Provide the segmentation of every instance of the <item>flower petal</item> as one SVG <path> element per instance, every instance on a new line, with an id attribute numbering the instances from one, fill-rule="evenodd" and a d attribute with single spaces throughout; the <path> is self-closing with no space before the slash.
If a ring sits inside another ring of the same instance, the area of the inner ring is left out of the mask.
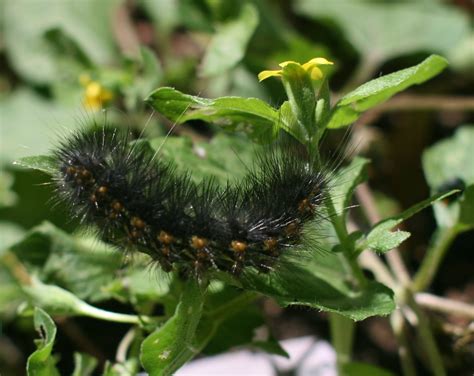
<path id="1" fill-rule="evenodd" d="M 293 61 L 285 61 L 279 64 L 280 67 L 284 67 L 288 65 L 289 64 L 295 64 L 300 65 L 300 63 Z"/>
<path id="2" fill-rule="evenodd" d="M 310 76 L 312 80 L 318 80 L 322 78 L 323 76 L 323 72 L 318 67 L 314 66 L 311 70 L 310 72 Z"/>
<path id="3" fill-rule="evenodd" d="M 282 71 L 280 70 L 264 70 L 258 74 L 258 78 L 260 82 L 270 77 L 277 76 L 281 76 Z"/>
<path id="4" fill-rule="evenodd" d="M 334 63 L 326 59 L 321 57 L 316 57 L 318 58 L 314 58 L 308 61 L 306 64 L 311 63 L 317 65 L 333 65 Z"/>

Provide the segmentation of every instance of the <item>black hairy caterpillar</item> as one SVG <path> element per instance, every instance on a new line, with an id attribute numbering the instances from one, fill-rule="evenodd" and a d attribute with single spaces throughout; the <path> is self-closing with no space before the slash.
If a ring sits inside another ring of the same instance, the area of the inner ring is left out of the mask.
<path id="1" fill-rule="evenodd" d="M 270 272 L 281 256 L 299 244 L 303 235 L 303 226 L 321 215 L 321 207 L 329 189 L 330 173 L 316 166 L 315 161 L 299 148 L 274 148 L 259 156 L 242 181 L 221 188 L 211 178 L 195 184 L 188 173 L 177 171 L 172 162 L 163 161 L 141 143 L 130 143 L 129 133 L 113 128 L 97 127 L 79 131 L 63 141 L 55 152 L 59 167 L 56 179 L 58 195 L 83 222 L 96 228 L 104 240 L 124 250 L 134 249 L 147 254 L 166 271 L 176 271 L 183 277 L 201 279 L 209 269 L 222 271 L 237 276 L 250 267 L 265 273 Z"/>

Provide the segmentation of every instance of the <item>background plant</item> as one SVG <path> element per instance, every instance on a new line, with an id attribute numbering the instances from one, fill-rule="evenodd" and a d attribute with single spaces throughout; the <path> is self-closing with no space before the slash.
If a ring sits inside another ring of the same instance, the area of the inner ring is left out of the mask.
<path id="1" fill-rule="evenodd" d="M 1 76 L 5 93 L 0 104 L 2 127 L 2 235 L 0 307 L 6 335 L 2 339 L 13 353 L 1 354 L 4 362 L 23 355 L 29 373 L 63 373 L 90 374 L 98 361 L 113 360 L 101 368 L 104 374 L 134 374 L 142 365 L 153 375 L 164 367 L 173 370 L 198 352 L 217 353 L 238 345 L 251 345 L 272 353 L 283 353 L 271 335 L 266 341 L 253 342 L 253 329 L 264 324 L 264 314 L 251 303 L 265 294 L 285 306 L 296 302 L 329 312 L 332 341 L 338 352 L 340 368 L 350 375 L 362 366 L 351 361 L 354 320 L 391 313 L 390 324 L 397 340 L 404 374 L 413 374 L 422 368 L 436 374 L 469 368 L 463 356 L 469 355 L 469 329 L 465 318 L 473 320 L 472 306 L 427 293 L 446 253 L 460 235 L 455 251 L 462 264 L 470 265 L 462 246 L 472 238 L 474 172 L 469 150 L 474 145 L 472 126 L 459 127 L 470 120 L 466 110 L 473 107 L 472 99 L 452 95 L 467 93 L 470 63 L 468 19 L 461 7 L 445 4 L 401 3 L 298 1 L 277 6 L 266 2 L 136 2 L 128 5 L 118 1 L 63 3 L 3 1 L 4 48 L 1 54 L 9 64 Z M 84 121 L 105 102 L 113 109 L 107 112 L 108 121 L 138 128 L 147 123 L 146 135 L 152 148 L 157 148 L 173 122 L 191 124 L 176 128 L 177 135 L 164 142 L 164 152 L 181 166 L 192 170 L 194 179 L 212 175 L 223 181 L 243 175 L 242 161 L 221 150 L 235 150 L 243 161 L 250 159 L 254 146 L 242 134 L 242 122 L 252 124 L 243 132 L 255 142 L 267 142 L 279 128 L 315 149 L 324 128 L 330 133 L 355 122 L 353 136 L 363 135 L 360 152 L 373 161 L 358 157 L 352 161 L 330 203 L 334 235 L 324 246 L 329 252 L 317 254 L 306 270 L 297 270 L 309 280 L 305 291 L 283 279 L 270 282 L 258 277 L 242 291 L 215 280 L 204 297 L 195 285 L 150 276 L 141 258 L 125 266 L 118 254 L 86 235 L 72 231 L 77 225 L 64 219 L 60 210 L 51 211 L 46 203 L 51 191 L 34 185 L 48 180 L 43 176 L 11 166 L 12 161 L 48 172 L 48 157 L 20 158 L 26 155 L 47 155 L 56 134 L 77 126 L 77 106 L 84 99 L 89 106 Z M 274 79 L 258 84 L 257 73 L 285 60 L 306 61 L 315 56 L 325 56 L 338 64 L 330 74 L 332 96 L 324 81 L 317 81 L 313 96 L 301 97 L 301 89 L 312 84 L 296 63 L 283 68 L 295 79 L 280 82 Z M 434 201 L 436 228 L 421 266 L 414 257 L 415 250 L 428 244 L 430 233 L 422 230 L 430 214 L 412 224 L 400 223 Z M 432 196 L 412 166 L 426 144 L 442 137 L 446 138 L 423 153 L 423 168 Z M 450 61 L 449 70 L 427 84 L 382 104 L 396 93 L 434 77 L 446 68 L 446 61 L 438 56 L 427 57 L 427 51 L 440 53 Z M 440 334 L 451 338 L 455 355 L 442 356 Z M 159 86 L 147 99 L 154 109 L 168 119 L 151 116 L 142 99 Z M 32 347 L 33 321 L 42 338 L 36 351 Z M 92 333 L 98 324 L 102 335 L 90 341 L 77 327 Z M 464 192 L 442 199 L 443 192 L 462 187 Z M 436 119 L 432 114 L 440 109 L 452 111 Z M 374 274 L 377 282 L 363 274 L 361 266 Z M 467 289 L 469 279 L 466 275 L 457 285 Z M 361 206 L 347 213 L 344 208 L 355 202 Z M 221 333 L 242 333 L 230 341 Z M 73 345 L 61 345 L 61 337 L 70 337 Z M 106 326 L 105 322 L 125 323 L 128 327 Z M 103 350 L 107 348 L 118 348 L 114 358 Z M 196 158 L 195 149 L 205 152 L 206 158 Z M 15 371 L 21 362 L 4 363 Z M 64 336 L 58 336 L 52 315 Z M 438 285 L 433 288 L 443 293 L 448 288 Z M 193 308 L 193 321 L 184 315 Z M 363 144 L 368 138 L 376 140 L 367 147 Z M 54 353 L 63 353 L 58 365 Z M 439 94 L 431 97 L 419 90 Z"/>

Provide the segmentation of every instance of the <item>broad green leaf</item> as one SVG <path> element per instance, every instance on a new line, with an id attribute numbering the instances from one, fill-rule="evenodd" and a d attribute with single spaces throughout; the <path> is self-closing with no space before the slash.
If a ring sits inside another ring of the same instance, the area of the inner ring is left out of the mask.
<path id="1" fill-rule="evenodd" d="M 188 95 L 169 87 L 162 87 L 151 93 L 147 100 L 152 107 L 171 121 L 180 124 L 190 120 L 200 120 L 215 124 L 229 130 L 245 132 L 251 137 L 262 142 L 269 142 L 275 137 L 279 124 L 279 112 L 265 102 L 257 98 L 223 97 L 215 99 L 209 99 Z"/>
<path id="2" fill-rule="evenodd" d="M 28 376 L 61 376 L 55 365 L 56 361 L 52 355 L 52 352 L 57 331 L 55 324 L 48 314 L 40 308 L 35 308 L 34 315 L 34 325 L 36 330 L 40 335 L 40 339 L 36 341 L 37 350 L 28 357 L 26 369 L 27 369 Z"/>
<path id="3" fill-rule="evenodd" d="M 74 364 L 75 366 L 73 371 L 72 376 L 89 376 L 93 374 L 93 372 L 97 365 L 98 361 L 93 357 L 87 354 L 75 352 L 74 355 Z"/>
<path id="4" fill-rule="evenodd" d="M 392 229 L 403 221 L 409 218 L 421 210 L 436 202 L 452 195 L 458 191 L 450 191 L 452 192 L 438 194 L 420 202 L 401 213 L 395 216 L 383 220 L 374 226 L 367 236 L 366 242 L 364 243 L 363 248 L 369 248 L 377 252 L 384 253 L 398 246 L 411 235 L 409 232 L 397 230 L 395 231 L 391 231 Z"/>
<path id="5" fill-rule="evenodd" d="M 10 173 L 0 168 L 0 209 L 6 207 L 12 206 L 16 203 L 18 198 L 16 193 L 13 191 L 12 187 L 14 180 L 14 176 Z"/>
<path id="6" fill-rule="evenodd" d="M 430 51 L 447 55 L 470 33 L 469 17 L 467 13 L 456 7 L 443 4 L 436 1 L 414 2 L 377 2 L 362 0 L 340 1 L 310 0 L 298 0 L 294 7 L 296 12 L 323 21 L 329 19 L 335 22 L 343 31 L 344 37 L 366 58 L 380 63 L 392 58 L 417 52 Z"/>
<path id="7" fill-rule="evenodd" d="M 4 12 L 3 25 L 5 49 L 11 65 L 19 75 L 27 80 L 37 83 L 45 83 L 61 80 L 64 76 L 59 74 L 62 70 L 58 64 L 59 60 L 52 47 L 44 36 L 48 32 L 57 28 L 74 40 L 91 61 L 97 64 L 111 64 L 115 62 L 118 55 L 112 28 L 110 27 L 115 9 L 120 2 L 116 0 L 107 0 L 99 2 L 87 1 L 70 1 L 60 2 L 44 0 L 40 1 L 19 0 L 14 2 L 8 1 L 2 2 L 2 7 Z"/>
<path id="8" fill-rule="evenodd" d="M 21 288 L 21 287 L 12 272 L 12 268 L 6 265 L 4 257 L 8 257 L 7 253 L 1 253 L 0 262 L 0 286 L 2 286 L 0 290 L 0 321 L 8 322 L 11 319 L 16 318 L 18 308 L 25 300 L 25 295 Z"/>
<path id="9" fill-rule="evenodd" d="M 201 289 L 197 283 L 193 281 L 188 281 L 185 286 L 179 303 L 174 314 L 164 325 L 157 329 L 142 342 L 140 359 L 143 366 L 150 376 L 167 375 L 171 375 L 187 361 L 189 360 L 199 352 L 200 347 L 196 347 L 195 341 L 197 328 L 201 318 L 204 300 Z"/>
<path id="10" fill-rule="evenodd" d="M 155 138 L 149 141 L 151 148 L 156 151 L 160 150 L 160 155 L 165 158 L 173 162 L 181 172 L 187 171 L 192 173 L 192 178 L 196 181 L 200 181 L 205 178 L 214 177 L 218 183 L 225 185 L 229 181 L 237 181 L 243 178 L 248 168 L 252 166 L 254 154 L 257 148 L 244 138 L 222 134 L 219 134 L 209 142 L 200 142 L 193 144 L 189 138 L 181 137 Z"/>
<path id="11" fill-rule="evenodd" d="M 0 246 L 0 257 L 4 251 L 8 249 L 11 246 L 19 241 L 23 238 L 25 234 L 25 230 L 23 228 L 12 222 L 4 221 L 0 220 L 0 232 L 2 235 Z"/>
<path id="12" fill-rule="evenodd" d="M 363 112 L 385 101 L 394 95 L 413 85 L 420 84 L 439 74 L 448 65 L 447 61 L 442 56 L 432 55 L 418 65 L 395 72 L 372 80 L 360 86 L 356 89 L 342 97 L 334 106 L 331 113 L 328 124 L 328 128 L 337 128 L 349 125 L 358 119 Z"/>
<path id="13" fill-rule="evenodd" d="M 143 98 L 145 98 L 153 88 L 157 86 L 162 79 L 163 74 L 161 64 L 156 55 L 155 52 L 147 47 L 143 46 L 140 49 L 140 59 L 136 63 L 138 72 L 133 79 L 133 85 L 123 83 L 120 85 L 125 94 L 125 103 L 129 111 L 136 111 L 143 103 Z"/>
<path id="14" fill-rule="evenodd" d="M 338 216 L 343 215 L 346 211 L 351 202 L 353 193 L 358 184 L 359 184 L 367 179 L 366 167 L 370 160 L 361 157 L 357 157 L 352 160 L 350 165 L 341 169 L 335 173 L 335 178 L 330 184 L 330 195 L 334 206 L 335 212 Z"/>
<path id="15" fill-rule="evenodd" d="M 439 226 L 446 227 L 450 227 L 458 224 L 465 227 L 466 229 L 474 227 L 474 194 L 472 193 L 474 189 L 474 165 L 472 156 L 474 145 L 474 126 L 470 125 L 459 128 L 452 138 L 442 140 L 431 147 L 423 153 L 422 162 L 425 175 L 432 192 L 438 192 L 442 190 L 457 188 L 465 188 L 464 192 L 458 201 L 450 203 L 440 203 L 435 206 L 435 215 Z"/>
<path id="16" fill-rule="evenodd" d="M 80 298 L 93 301 L 102 300 L 111 296 L 102 288 L 115 280 L 118 272 L 123 262 L 120 253 L 94 238 L 87 236 L 74 237 L 49 223 L 44 223 L 30 230 L 23 239 L 11 247 L 12 252 L 26 265 L 29 270 L 38 273 L 42 280 L 62 286 L 74 293 Z"/>
<path id="17" fill-rule="evenodd" d="M 177 1 L 171 0 L 140 0 L 139 3 L 143 5 L 149 16 L 152 18 L 154 27 L 161 32 L 166 33 L 171 32 L 173 28 L 179 25 L 180 19 L 180 11 L 179 7 L 180 5 Z"/>
<path id="18" fill-rule="evenodd" d="M 255 304 L 248 304 L 252 301 L 252 297 L 257 298 L 256 294 L 242 291 L 220 281 L 214 281 L 214 285 L 218 283 L 221 289 L 210 293 L 216 288 L 210 287 L 208 293 L 205 304 L 205 311 L 202 320 L 209 320 L 214 323 L 218 324 L 218 329 L 203 351 L 205 354 L 215 354 L 227 351 L 237 346 L 246 346 L 259 349 L 271 353 L 284 356 L 288 356 L 271 334 L 260 309 Z"/>
<path id="19" fill-rule="evenodd" d="M 21 88 L 13 92 L 7 97 L 0 98 L 0 111 L 1 115 L 0 128 L 2 143 L 0 150 L 0 162 L 5 163 L 9 163 L 22 157 L 33 155 L 47 154 L 51 150 L 51 145 L 57 142 L 69 130 L 78 127 L 78 122 L 74 120 L 74 115 L 78 113 L 76 109 L 71 108 L 61 107 L 55 103 L 48 101 L 29 90 Z"/>
<path id="20" fill-rule="evenodd" d="M 205 54 L 200 71 L 202 75 L 207 77 L 222 74 L 235 66 L 244 56 L 247 45 L 258 24 L 258 12 L 254 5 L 247 3 L 242 6 L 239 16 L 234 19 L 229 20 L 222 24 L 218 25 Z"/>
<path id="21" fill-rule="evenodd" d="M 464 225 L 466 225 L 470 227 L 474 227 L 474 185 L 471 185 L 466 188 L 462 197 L 459 202 L 461 208 L 460 211 L 459 222 Z"/>
<path id="22" fill-rule="evenodd" d="M 395 376 L 392 372 L 375 366 L 370 364 L 357 362 L 351 362 L 343 365 L 342 370 L 341 376 L 368 376 L 366 375 L 375 376 Z"/>
<path id="23" fill-rule="evenodd" d="M 45 155 L 40 155 L 38 156 L 32 156 L 20 158 L 19 160 L 13 162 L 14 165 L 22 167 L 27 168 L 38 170 L 43 172 L 52 176 L 56 175 L 58 171 L 58 165 L 57 161 L 53 156 Z"/>
<path id="24" fill-rule="evenodd" d="M 70 292 L 57 286 L 45 284 L 35 277 L 32 277 L 30 283 L 22 286 L 22 288 L 32 305 L 41 307 L 53 314 L 73 316 L 85 316 L 113 322 L 135 324 L 148 323 L 152 324 L 154 320 L 148 317 L 140 317 L 133 315 L 111 312 L 95 307 L 86 303 Z"/>
<path id="25" fill-rule="evenodd" d="M 242 282 L 243 287 L 263 294 L 275 298 L 281 306 L 296 305 L 303 305 L 329 312 L 334 312 L 358 321 L 374 315 L 388 315 L 395 307 L 392 290 L 376 282 L 371 282 L 362 290 L 354 290 L 344 281 L 344 277 L 340 277 L 335 274 L 329 275 L 317 270 L 311 271 L 298 265 L 290 264 L 278 270 L 278 273 L 258 274 L 249 274 Z M 325 253 L 320 255 L 321 259 L 333 256 Z"/>
<path id="26" fill-rule="evenodd" d="M 23 285 L 23 290 L 33 305 L 38 306 L 54 314 L 75 316 L 76 315 L 83 315 L 86 310 L 88 305 L 70 292 L 57 286 L 44 284 L 36 278 L 32 278 L 31 285 Z"/>

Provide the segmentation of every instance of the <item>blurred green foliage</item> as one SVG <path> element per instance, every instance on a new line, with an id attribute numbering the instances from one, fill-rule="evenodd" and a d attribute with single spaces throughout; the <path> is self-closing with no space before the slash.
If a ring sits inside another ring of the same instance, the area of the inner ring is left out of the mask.
<path id="1" fill-rule="evenodd" d="M 194 180 L 212 175 L 221 183 L 242 177 L 257 148 L 246 137 L 262 142 L 275 136 L 280 128 L 306 143 L 304 130 L 297 128 L 295 119 L 290 117 L 284 89 L 278 79 L 258 83 L 257 73 L 287 60 L 302 62 L 321 55 L 337 63 L 330 72 L 332 108 L 324 123 L 331 129 L 346 126 L 357 120 L 376 137 L 373 145 L 360 151 L 373 160 L 369 166 L 363 158 L 354 159 L 334 201 L 335 216 L 347 219 L 343 209 L 350 206 L 355 185 L 368 179 L 404 209 L 428 196 L 428 191 L 441 197 L 440 188 L 456 179 L 462 181 L 465 191 L 451 202 L 439 201 L 434 205 L 439 237 L 446 233 L 451 242 L 459 233 L 472 229 L 474 206 L 471 115 L 461 108 L 451 117 L 435 117 L 413 112 L 405 123 L 395 114 L 368 121 L 360 115 L 400 91 L 434 77 L 446 67 L 445 59 L 431 54 L 442 54 L 449 62 L 448 70 L 426 85 L 409 90 L 419 95 L 466 95 L 473 86 L 474 39 L 467 10 L 454 1 L 426 0 L 403 2 L 357 0 L 345 1 L 303 0 L 292 1 L 182 0 L 91 1 L 2 0 L 0 16 L 1 35 L 0 50 L 0 235 L 0 313 L 4 335 L 11 339 L 20 356 L 15 358 L 0 350 L 0 365 L 7 375 L 23 374 L 27 361 L 29 374 L 92 374 L 97 360 L 84 353 L 85 348 L 56 347 L 62 359 L 51 356 L 57 328 L 49 315 L 55 316 L 54 299 L 62 295 L 39 292 L 49 310 L 24 305 L 42 289 L 55 288 L 74 300 L 69 314 L 93 316 L 89 302 L 107 310 L 108 304 L 118 304 L 134 320 L 164 313 L 169 330 L 153 332 L 154 326 L 138 326 L 125 363 L 103 365 L 104 375 L 130 375 L 139 369 L 140 340 L 151 332 L 143 346 L 147 347 L 157 336 L 172 342 L 178 337 L 193 344 L 192 354 L 177 354 L 186 359 L 200 351 L 214 354 L 245 344 L 277 354 L 285 354 L 273 337 L 256 343 L 252 330 L 265 322 L 262 312 L 246 306 L 253 296 L 241 298 L 236 288 L 217 284 L 204 303 L 178 298 L 187 294 L 178 281 L 166 279 L 149 270 L 143 257 L 125 265 L 121 257 L 89 234 L 80 233 L 61 207 L 52 208 L 55 196 L 47 176 L 34 170 L 21 170 L 21 165 L 51 173 L 51 160 L 46 157 L 60 138 L 94 120 L 127 127 L 149 139 L 149 146 L 176 161 L 178 168 L 192 170 Z M 259 277 L 245 281 L 244 289 L 266 293 L 284 305 L 297 302 L 361 319 L 374 314 L 388 314 L 394 307 L 390 290 L 374 281 L 357 296 L 347 281 L 334 241 L 323 244 L 327 257 L 311 259 L 305 267 L 294 266 L 295 283 Z M 422 208 L 415 206 L 376 225 L 365 239 L 357 232 L 347 237 L 356 253 L 366 247 L 385 252 L 407 239 L 409 231 L 390 232 L 393 226 Z M 85 76 L 114 95 L 103 110 L 81 106 L 87 97 L 87 85 L 80 81 Z M 189 306 L 200 310 L 189 327 L 177 325 Z M 140 359 L 145 367 L 155 367 L 157 347 L 153 347 Z M 31 344 L 36 329 L 41 335 L 36 352 L 19 340 L 26 333 Z M 225 301 L 234 302 L 238 317 L 216 309 Z M 39 282 L 28 290 L 19 283 L 24 274 Z M 405 156 L 410 159 L 401 179 L 395 175 Z M 414 240 L 425 247 L 432 233 L 423 233 Z M 427 186 L 417 168 L 422 153 Z M 11 162 L 43 154 L 43 159 L 24 159 L 16 166 Z M 248 329 L 238 325 L 236 317 L 245 318 Z M 20 315 L 33 316 L 25 328 Z M 107 359 L 114 359 L 114 349 L 105 349 Z M 436 146 L 422 151 L 435 140 L 445 137 Z M 303 288 L 319 280 L 316 291 Z M 175 123 L 175 136 L 164 138 Z M 390 161 L 390 150 L 395 149 L 396 162 Z M 398 137 L 403 140 L 403 149 L 395 144 Z M 238 337 L 222 335 L 240 330 Z M 409 66 L 403 73 L 388 74 Z M 354 370 L 365 366 L 354 363 Z M 439 110 L 432 105 L 428 113 Z M 380 154 L 371 152 L 379 146 Z"/>

